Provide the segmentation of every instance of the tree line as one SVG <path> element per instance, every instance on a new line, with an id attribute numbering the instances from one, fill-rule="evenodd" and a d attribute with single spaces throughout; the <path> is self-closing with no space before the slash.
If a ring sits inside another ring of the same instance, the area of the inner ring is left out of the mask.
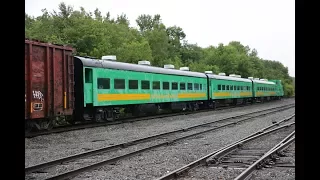
<path id="1" fill-rule="evenodd" d="M 166 26 L 162 23 L 161 16 L 157 14 L 153 16 L 145 14 L 141 14 L 136 20 L 137 28 L 130 27 L 130 23 L 126 14 L 117 15 L 117 18 L 112 18 L 109 12 L 103 16 L 97 7 L 94 12 L 87 11 L 82 7 L 78 10 L 74 10 L 73 7 L 62 2 L 58 7 L 58 11 L 49 12 L 46 8 L 42 10 L 42 15 L 37 17 L 32 17 L 25 13 L 25 34 L 26 38 L 35 39 L 56 44 L 67 44 L 73 46 L 76 50 L 76 55 L 85 56 L 100 57 L 104 55 L 116 55 L 118 61 L 132 63 L 136 63 L 141 60 L 147 60 L 151 62 L 151 65 L 161 67 L 165 64 L 172 64 L 177 68 L 184 66 L 188 66 L 190 70 L 199 72 L 212 71 L 217 74 L 221 72 L 228 74 L 238 74 L 244 77 L 255 77 L 267 79 L 281 79 L 284 86 L 286 96 L 290 96 L 294 94 L 293 81 L 288 72 L 288 68 L 278 61 L 263 59 L 259 57 L 256 49 L 245 46 L 237 41 L 232 41 L 225 45 L 221 43 L 217 46 L 211 46 L 203 48 L 195 44 L 189 43 L 186 39 L 186 35 L 181 27 L 177 26 Z"/>

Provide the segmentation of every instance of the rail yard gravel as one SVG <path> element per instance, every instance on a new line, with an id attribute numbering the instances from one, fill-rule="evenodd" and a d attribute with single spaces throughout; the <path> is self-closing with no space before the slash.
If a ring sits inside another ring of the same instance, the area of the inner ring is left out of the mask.
<path id="1" fill-rule="evenodd" d="M 213 119 L 218 119 L 241 114 L 282 105 L 294 103 L 294 99 L 285 99 L 285 100 L 260 104 L 217 111 L 208 112 L 185 116 L 179 116 L 129 123 L 102 127 L 92 128 L 56 134 L 41 136 L 29 139 L 25 139 L 25 168 L 36 164 L 45 162 L 90 150 L 125 142 L 140 138 L 181 128 L 210 121 Z"/>
<path id="2" fill-rule="evenodd" d="M 246 169 L 242 167 L 241 168 L 239 164 L 239 167 L 235 166 L 231 168 L 224 167 L 223 169 L 220 165 L 218 168 L 214 167 L 207 167 L 203 166 L 198 168 L 191 169 L 188 173 L 186 177 L 179 178 L 179 180 L 187 180 L 200 179 L 204 180 L 215 179 L 220 179 L 231 180 L 236 178 L 240 173 Z M 288 135 L 296 128 L 293 126 L 288 127 L 288 128 L 280 130 L 275 133 L 271 135 L 266 135 L 245 144 L 244 143 L 243 149 L 254 149 L 263 150 L 266 152 L 281 141 Z M 276 177 L 275 172 L 270 171 L 273 173 L 264 172 L 265 168 L 264 167 L 259 176 L 254 176 L 256 180 L 265 179 L 270 179 L 270 174 L 274 174 L 272 178 Z M 279 173 L 278 178 L 283 179 L 280 177 L 287 177 L 291 175 L 291 173 L 287 173 L 283 171 Z M 283 123 L 282 125 L 291 123 L 295 118 L 289 121 L 291 122 Z"/>
<path id="3" fill-rule="evenodd" d="M 273 179 L 290 180 L 295 179 L 295 167 L 294 169 L 295 163 L 295 143 L 292 143 L 288 148 L 288 149 L 284 151 L 284 152 L 286 156 L 284 157 L 279 157 L 281 158 L 274 163 L 276 164 L 271 167 L 273 168 L 264 168 L 260 170 L 257 171 L 252 175 L 251 180 L 262 180 Z M 277 167 L 277 165 L 281 165 L 282 164 L 291 165 L 294 167 Z"/>
<path id="4" fill-rule="evenodd" d="M 269 125 L 271 125 L 273 120 L 280 120 L 293 114 L 295 110 L 292 107 L 291 109 L 261 117 L 242 123 L 232 127 L 228 127 L 192 138 L 184 140 L 172 145 L 162 147 L 119 161 L 112 165 L 107 165 L 96 169 L 92 171 L 83 173 L 73 179 L 150 179 L 154 179 L 185 165 L 209 153 L 246 136 Z"/>
<path id="5" fill-rule="evenodd" d="M 278 102 L 274 102 L 230 109 L 226 110 L 211 112 L 201 113 L 193 115 L 188 115 L 188 117 L 183 116 L 164 118 L 126 124 L 116 125 L 105 127 L 94 128 L 62 133 L 36 137 L 31 139 L 26 139 L 26 154 L 25 165 L 26 167 L 47 161 L 94 149 L 140 138 L 159 133 L 170 131 L 172 130 L 190 126 L 194 124 L 198 124 L 203 122 L 212 121 L 212 118 L 218 119 L 245 113 L 267 108 L 288 104 L 295 101 L 291 99 Z M 226 111 L 230 111 L 227 115 Z"/>

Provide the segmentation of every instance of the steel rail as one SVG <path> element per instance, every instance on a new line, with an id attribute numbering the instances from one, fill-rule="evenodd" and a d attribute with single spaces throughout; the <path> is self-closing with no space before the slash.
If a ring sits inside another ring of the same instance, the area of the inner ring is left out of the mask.
<path id="1" fill-rule="evenodd" d="M 67 179 L 75 176 L 83 172 L 102 166 L 108 164 L 110 164 L 131 156 L 142 153 L 142 152 L 146 151 L 159 147 L 166 145 L 169 145 L 175 142 L 197 135 L 201 134 L 217 129 L 227 126 L 227 125 L 223 125 L 212 129 L 201 132 L 175 139 L 174 140 L 162 143 L 152 146 L 129 153 L 124 155 L 109 159 L 90 165 L 74 170 L 48 178 L 47 180 L 54 180 Z M 275 129 L 280 129 L 292 125 L 292 124 L 289 125 L 281 126 Z M 235 123 L 231 123 L 227 124 L 230 125 Z M 272 131 L 276 131 L 274 130 L 269 130 Z M 275 124 L 272 126 L 276 126 Z M 293 116 L 290 117 L 293 118 Z M 257 134 L 260 135 L 260 134 L 261 133 Z"/>
<path id="2" fill-rule="evenodd" d="M 27 174 L 57 165 L 67 162 L 82 158 L 99 154 L 113 150 L 129 147 L 145 141 L 161 137 L 180 132 L 184 132 L 189 130 L 219 122 L 224 121 L 231 119 L 240 118 L 249 115 L 262 112 L 265 111 L 269 111 L 274 109 L 278 109 L 273 111 L 246 118 L 240 121 L 233 122 L 220 126 L 209 129 L 210 130 L 199 132 L 203 133 L 207 132 L 227 126 L 239 123 L 239 122 L 255 118 L 264 115 L 284 110 L 291 108 L 291 106 L 286 106 L 286 105 L 284 106 L 266 109 L 235 116 L 224 118 L 214 121 L 200 124 L 185 128 L 155 135 L 144 138 L 139 139 L 132 141 L 119 144 L 102 148 L 81 153 L 67 157 L 55 160 L 40 164 L 25 168 L 25 174 Z M 189 137 L 194 136 L 199 134 L 191 134 Z M 290 117 L 285 119 L 291 119 L 291 115 Z M 282 122 L 278 122 L 277 124 L 281 123 Z M 186 138 L 188 137 L 184 137 L 184 139 Z"/>
<path id="3" fill-rule="evenodd" d="M 275 153 L 280 151 L 288 147 L 291 143 L 295 141 L 295 137 L 291 137 L 295 134 L 295 130 L 284 139 L 279 143 L 272 148 L 259 159 L 256 161 L 251 165 L 244 171 L 233 180 L 245 180 L 249 178 L 256 169 L 259 169 L 266 159 L 267 159 Z"/>
<path id="4" fill-rule="evenodd" d="M 84 123 L 72 125 L 59 126 L 51 130 L 33 132 L 29 133 L 25 133 L 25 138 L 31 138 L 43 135 L 47 135 L 57 133 L 59 133 L 71 131 L 84 129 L 98 127 L 109 126 L 113 125 L 129 123 L 141 121 L 146 120 L 150 120 L 158 118 L 162 118 L 171 117 L 182 115 L 194 114 L 213 111 L 211 110 L 213 109 L 203 109 L 203 110 L 187 112 L 171 113 L 167 113 L 159 115 L 147 116 L 124 118 L 120 120 L 109 122 L 88 123 Z M 216 111 L 235 108 L 240 107 L 249 106 L 247 105 L 239 105 L 237 106 L 232 106 L 220 107 L 216 108 Z M 294 103 L 290 104 L 287 105 L 293 105 Z"/>
<path id="5" fill-rule="evenodd" d="M 278 126 L 275 124 L 271 125 L 268 127 L 258 131 L 242 139 L 228 145 L 203 157 L 188 164 L 182 167 L 163 176 L 155 180 L 166 180 L 176 178 L 180 176 L 182 174 L 194 167 L 205 164 L 206 165 L 217 162 L 219 157 L 225 153 L 235 149 L 240 145 L 247 142 L 251 140 L 253 140 L 262 136 L 273 132 L 290 126 L 296 123 L 294 122 L 284 125 L 278 127 L 264 132 L 264 130 L 268 129 L 272 126 Z M 293 119 L 294 115 L 290 117 Z M 283 119 L 282 122 L 284 121 Z"/>

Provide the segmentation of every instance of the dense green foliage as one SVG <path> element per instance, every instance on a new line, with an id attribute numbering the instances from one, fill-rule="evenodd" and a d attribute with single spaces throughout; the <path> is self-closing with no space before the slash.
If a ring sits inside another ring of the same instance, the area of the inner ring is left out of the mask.
<path id="1" fill-rule="evenodd" d="M 153 66 L 158 66 L 162 67 L 165 64 L 174 64 L 176 68 L 183 66 L 188 66 L 193 71 L 203 72 L 206 70 L 211 70 L 215 73 L 223 72 L 227 74 L 239 74 L 243 77 L 256 77 L 270 79 L 281 79 L 285 89 L 285 95 L 290 96 L 294 94 L 294 89 L 292 79 L 288 73 L 288 68 L 278 61 L 265 60 L 258 57 L 258 53 L 256 49 L 252 49 L 236 41 L 232 41 L 228 45 L 220 44 L 216 47 L 212 46 L 205 48 L 200 47 L 196 44 L 190 44 L 185 40 L 186 36 L 181 27 L 176 26 L 166 27 L 161 21 L 161 15 L 140 15 L 136 20 L 139 29 L 130 27 L 130 24 L 125 14 L 119 15 L 115 19 L 111 17 L 109 12 L 104 17 L 98 9 L 93 12 L 87 12 L 83 7 L 78 11 L 63 3 L 59 3 L 59 12 L 54 11 L 51 13 L 44 9 L 42 15 L 38 17 L 31 17 L 25 13 L 25 35 L 27 38 L 40 40 L 57 44 L 68 44 L 72 46 L 77 50 L 76 54 L 96 57 L 100 57 L 104 55 L 116 55 L 118 61 L 136 63 L 140 60 L 149 60 Z"/>

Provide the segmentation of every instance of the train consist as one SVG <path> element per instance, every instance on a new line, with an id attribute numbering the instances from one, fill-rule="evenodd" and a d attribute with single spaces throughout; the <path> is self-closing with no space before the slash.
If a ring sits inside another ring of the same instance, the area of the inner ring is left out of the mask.
<path id="1" fill-rule="evenodd" d="M 196 110 L 206 108 L 214 109 L 219 104 L 238 104 L 253 103 L 257 101 L 280 99 L 283 95 L 283 88 L 280 80 L 270 80 L 254 78 L 242 78 L 238 75 L 232 74 L 227 76 L 223 73 L 216 75 L 209 71 L 202 73 L 189 71 L 189 67 L 182 67 L 176 70 L 173 65 L 166 65 L 162 68 L 151 66 L 149 61 L 140 61 L 136 64 L 117 62 L 115 56 L 104 56 L 100 59 L 86 57 L 72 56 L 73 48 L 26 40 L 25 41 L 25 108 L 26 132 L 32 128 L 41 129 L 50 129 L 55 119 L 63 116 L 68 122 L 73 123 L 77 121 L 112 121 L 118 119 L 120 114 L 120 109 L 127 113 L 131 113 L 135 116 L 145 113 L 154 114 L 164 109 L 169 110 Z"/>

